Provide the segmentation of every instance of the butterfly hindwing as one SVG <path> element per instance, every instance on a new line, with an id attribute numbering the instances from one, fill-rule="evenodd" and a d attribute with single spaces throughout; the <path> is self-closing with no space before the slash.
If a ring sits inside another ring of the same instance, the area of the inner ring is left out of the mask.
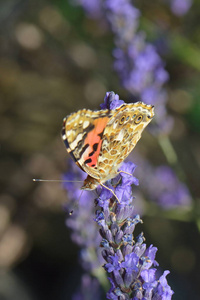
<path id="1" fill-rule="evenodd" d="M 124 104 L 116 109 L 109 121 L 105 129 L 103 138 L 101 151 L 102 155 L 99 156 L 98 167 L 99 170 L 106 178 L 113 177 L 117 174 L 118 169 L 120 165 L 125 159 L 133 149 L 140 138 L 142 132 L 151 120 L 153 116 L 152 111 L 152 106 L 138 102 L 134 104 Z"/>

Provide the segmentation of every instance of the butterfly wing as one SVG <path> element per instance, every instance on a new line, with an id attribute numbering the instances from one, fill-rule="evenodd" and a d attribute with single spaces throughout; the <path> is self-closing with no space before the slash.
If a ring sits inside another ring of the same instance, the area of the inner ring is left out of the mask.
<path id="1" fill-rule="evenodd" d="M 120 165 L 134 148 L 141 136 L 142 132 L 152 119 L 154 115 L 153 108 L 151 105 L 147 105 L 141 102 L 139 102 L 132 104 L 124 104 L 112 111 L 113 113 L 104 131 L 100 154 L 97 165 L 98 171 L 101 175 L 102 179 L 104 176 L 105 181 L 116 176 L 118 169 Z"/>
<path id="2" fill-rule="evenodd" d="M 98 171 L 98 159 L 101 148 L 102 142 L 103 133 L 106 126 L 110 118 L 110 111 L 106 110 L 94 111 L 84 109 L 70 115 L 63 120 L 62 137 L 66 146 L 68 152 L 72 157 L 80 168 L 92 177 L 100 180 L 100 174 Z"/>
<path id="3" fill-rule="evenodd" d="M 107 110 L 93 111 L 83 109 L 65 118 L 63 123 L 62 136 L 66 146 L 67 150 L 80 168 L 87 173 L 90 177 L 85 183 L 84 187 L 88 182 L 91 183 L 91 177 L 97 180 L 94 185 L 98 186 L 98 182 L 102 183 L 111 178 L 115 177 L 120 165 L 133 149 L 140 138 L 142 132 L 151 120 L 154 114 L 152 105 L 147 105 L 141 102 L 138 102 L 134 104 L 124 104 L 114 110 Z"/>

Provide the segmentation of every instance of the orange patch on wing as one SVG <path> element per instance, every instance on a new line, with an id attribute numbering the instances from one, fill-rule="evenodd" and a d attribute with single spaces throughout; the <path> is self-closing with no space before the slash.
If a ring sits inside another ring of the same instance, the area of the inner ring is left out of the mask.
<path id="1" fill-rule="evenodd" d="M 86 164 L 90 167 L 95 167 L 97 164 L 98 159 L 101 148 L 102 140 L 102 134 L 108 122 L 109 118 L 108 117 L 104 117 L 102 118 L 101 118 L 94 120 L 94 127 L 88 134 L 85 140 L 85 141 L 84 145 L 89 144 L 89 146 L 86 150 L 83 157 L 85 161 L 89 161 Z M 95 147 L 92 146 L 96 145 L 95 146 Z"/>

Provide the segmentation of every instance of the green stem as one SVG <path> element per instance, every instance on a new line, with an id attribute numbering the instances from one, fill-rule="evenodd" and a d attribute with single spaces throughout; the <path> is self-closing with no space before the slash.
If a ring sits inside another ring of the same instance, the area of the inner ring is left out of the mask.
<path id="1" fill-rule="evenodd" d="M 187 177 L 183 169 L 179 163 L 177 154 L 168 136 L 160 136 L 158 139 L 159 144 L 166 158 L 168 163 L 174 168 L 179 178 L 184 181 L 187 181 Z"/>
<path id="2" fill-rule="evenodd" d="M 158 141 L 161 148 L 166 157 L 167 160 L 170 165 L 174 165 L 178 163 L 178 159 L 176 153 L 172 144 L 168 136 L 162 136 L 158 138 Z"/>
<path id="3" fill-rule="evenodd" d="M 159 217 L 171 220 L 173 220 L 185 222 L 193 222 L 195 218 L 197 221 L 197 216 L 195 216 L 195 209 L 194 207 L 190 207 L 185 209 L 178 209 L 177 211 L 177 208 L 167 210 L 163 210 L 159 208 L 156 204 L 150 203 L 148 203 L 148 208 L 146 214 L 148 216 L 152 218 L 153 217 Z"/>
<path id="4" fill-rule="evenodd" d="M 104 271 L 103 267 L 98 267 L 100 268 L 97 268 L 92 271 L 92 275 L 96 277 L 105 291 L 107 292 L 109 288 L 109 284 L 106 274 L 105 269 Z"/>

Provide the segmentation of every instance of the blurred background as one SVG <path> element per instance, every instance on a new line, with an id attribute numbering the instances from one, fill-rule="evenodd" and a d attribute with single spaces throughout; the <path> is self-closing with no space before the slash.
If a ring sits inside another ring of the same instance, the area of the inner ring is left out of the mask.
<path id="1" fill-rule="evenodd" d="M 0 206 L 0 300 L 71 299 L 80 282 L 82 270 L 78 262 L 79 249 L 70 239 L 70 231 L 65 225 L 66 214 L 62 207 L 68 201 L 67 194 L 59 183 L 43 183 L 33 182 L 32 178 L 60 179 L 63 173 L 67 171 L 67 154 L 60 135 L 63 117 L 81 108 L 98 109 L 107 91 L 111 90 L 120 95 L 120 99 L 127 100 L 129 94 L 120 85 L 119 79 L 113 68 L 113 37 L 107 27 L 87 17 L 81 7 L 75 6 L 67 0 L 42 1 L 20 0 L 0 1 L 0 181 L 1 185 Z M 179 207 L 165 211 L 157 208 L 155 204 L 147 204 L 143 214 L 144 225 L 139 226 L 145 235 L 147 244 L 153 243 L 158 249 L 157 260 L 163 269 L 169 269 L 172 274 L 167 277 L 175 294 L 172 299 L 200 299 L 199 255 L 200 251 L 200 213 L 199 209 L 200 185 L 200 69 L 200 0 L 195 0 L 188 13 L 181 17 L 173 14 L 166 2 L 160 0 L 153 3 L 146 1 L 136 1 L 142 15 L 140 25 L 149 38 L 159 45 L 170 79 L 167 85 L 168 95 L 167 110 L 174 119 L 174 126 L 169 137 L 179 162 L 174 168 L 180 174 L 180 180 L 187 185 L 191 199 L 190 205 L 183 209 Z M 135 151 L 148 158 L 155 167 L 169 164 L 157 140 L 147 132 Z M 151 186 L 151 177 L 144 178 Z"/>

